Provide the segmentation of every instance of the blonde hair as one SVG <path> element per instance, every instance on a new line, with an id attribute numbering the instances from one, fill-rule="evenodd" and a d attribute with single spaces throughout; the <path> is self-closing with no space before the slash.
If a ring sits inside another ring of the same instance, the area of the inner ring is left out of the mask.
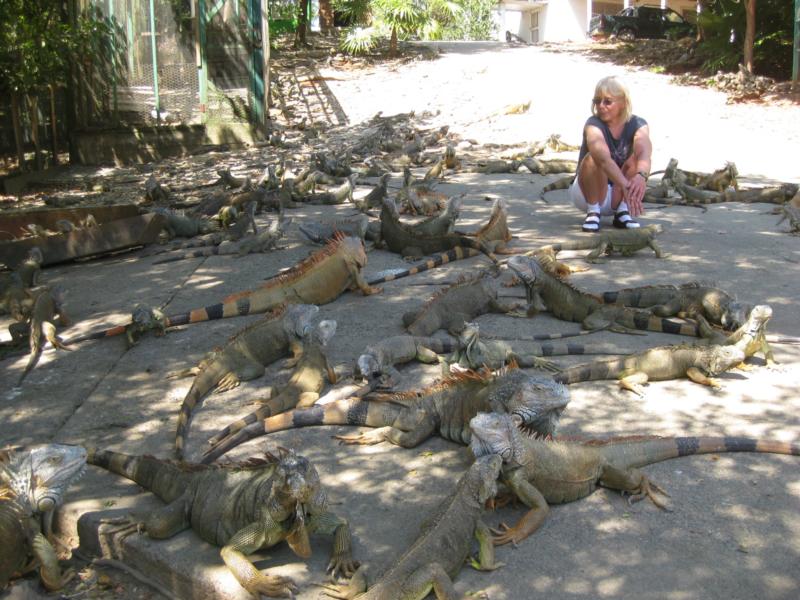
<path id="1" fill-rule="evenodd" d="M 609 76 L 599 80 L 596 86 L 593 99 L 591 109 L 592 114 L 597 116 L 597 108 L 594 102 L 594 98 L 598 98 L 604 95 L 622 99 L 624 103 L 624 106 L 622 114 L 624 122 L 628 121 L 633 113 L 629 90 L 625 84 L 615 76 Z"/>

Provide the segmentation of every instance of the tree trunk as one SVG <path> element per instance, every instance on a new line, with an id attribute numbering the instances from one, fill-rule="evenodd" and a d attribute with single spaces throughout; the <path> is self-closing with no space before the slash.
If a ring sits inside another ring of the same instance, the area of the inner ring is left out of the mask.
<path id="1" fill-rule="evenodd" d="M 390 56 L 396 56 L 398 48 L 398 39 L 397 28 L 393 26 L 390 41 L 390 46 L 389 50 Z"/>
<path id="2" fill-rule="evenodd" d="M 34 94 L 26 94 L 26 95 L 31 127 L 31 134 L 34 145 L 34 156 L 36 168 L 39 171 L 43 169 L 43 165 L 39 133 L 38 97 Z"/>
<path id="3" fill-rule="evenodd" d="M 301 47 L 306 46 L 307 31 L 308 23 L 308 12 L 309 0 L 298 0 L 298 24 L 295 39 L 295 47 Z"/>
<path id="4" fill-rule="evenodd" d="M 743 57 L 743 64 L 749 73 L 753 73 L 753 58 L 756 18 L 755 6 L 756 0 L 745 0 L 746 22 L 746 26 L 744 42 Z"/>
<path id="5" fill-rule="evenodd" d="M 58 155 L 57 119 L 55 101 L 55 89 L 53 85 L 49 85 L 50 105 L 51 134 L 52 148 L 52 166 L 58 166 L 59 162 Z"/>
<path id="6" fill-rule="evenodd" d="M 332 32 L 334 25 L 334 13 L 332 4 L 332 0 L 319 0 L 319 12 L 321 32 L 326 35 L 330 34 Z"/>
<path id="7" fill-rule="evenodd" d="M 18 161 L 18 167 L 21 172 L 26 170 L 24 151 L 24 144 L 21 117 L 19 98 L 19 94 L 16 92 L 12 92 L 11 99 L 12 120 L 13 124 L 15 141 L 16 145 Z"/>

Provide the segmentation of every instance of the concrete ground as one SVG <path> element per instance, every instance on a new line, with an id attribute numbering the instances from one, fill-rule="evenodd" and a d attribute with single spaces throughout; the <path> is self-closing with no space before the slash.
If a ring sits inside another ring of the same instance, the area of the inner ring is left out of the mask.
<path id="1" fill-rule="evenodd" d="M 739 454 L 682 458 L 647 467 L 647 474 L 670 493 L 672 512 L 661 511 L 647 501 L 631 506 L 615 491 L 599 490 L 582 501 L 554 507 L 540 531 L 517 546 L 497 550 L 505 567 L 489 574 L 463 568 L 455 588 L 466 595 L 481 592 L 493 600 L 545 597 L 552 600 L 634 597 L 642 599 L 739 598 L 788 599 L 800 596 L 800 478 L 797 457 Z M 119 338 L 83 344 L 70 353 L 47 350 L 21 389 L 12 387 L 27 358 L 0 362 L 0 439 L 5 445 L 51 441 L 91 444 L 128 453 L 171 454 L 178 408 L 192 380 L 164 378 L 167 372 L 195 365 L 207 352 L 256 318 L 238 318 L 183 327 L 162 338 L 146 337 L 130 351 Z M 775 312 L 768 331 L 775 336 L 800 336 L 795 298 L 800 294 L 800 240 L 777 225 L 769 204 L 722 204 L 704 212 L 692 207 L 649 208 L 645 221 L 664 224 L 660 244 L 672 256 L 659 261 L 648 249 L 626 259 L 615 257 L 571 279 L 579 288 L 595 292 L 628 286 L 712 279 L 750 303 L 769 303 Z M 766 368 L 761 356 L 751 361 L 754 369 L 724 374 L 719 393 L 685 380 L 651 383 L 643 400 L 619 389 L 613 381 L 575 385 L 559 433 L 570 435 L 739 435 L 790 441 L 800 440 L 800 346 L 775 345 L 778 368 Z M 329 437 L 348 428 L 311 428 L 286 432 L 239 447 L 228 456 L 243 459 L 275 444 L 294 448 L 315 463 L 336 512 L 351 521 L 357 559 L 378 566 L 386 565 L 412 542 L 421 523 L 470 463 L 468 450 L 436 438 L 408 451 L 386 444 L 361 447 L 341 446 Z M 472 90 L 493 90 L 491 105 L 446 93 L 429 98 L 422 87 L 398 87 L 366 109 L 353 90 L 371 78 L 418 77 L 437 67 L 436 61 L 405 66 L 397 72 L 377 70 L 330 84 L 354 123 L 382 109 L 386 115 L 424 103 L 464 137 L 536 140 L 556 132 L 569 141 L 585 116 L 592 87 L 548 113 L 536 103 L 544 96 L 557 94 L 560 87 L 542 76 L 533 83 L 494 78 L 493 66 L 515 67 L 517 73 L 560 72 L 563 81 L 592 80 L 621 68 L 594 64 L 579 56 L 530 49 L 444 55 L 438 68 L 456 75 L 474 67 Z M 293 212 L 294 222 L 284 250 L 236 259 L 226 256 L 157 265 L 135 253 L 45 269 L 43 280 L 66 287 L 68 309 L 75 322 L 64 337 L 123 322 L 135 302 L 160 306 L 169 314 L 214 303 L 231 292 L 248 289 L 309 254 L 295 226 L 304 219 L 350 213 L 348 207 L 311 207 Z M 796 108 L 747 107 L 746 113 L 763 115 L 760 128 L 741 118 L 741 107 L 726 107 L 715 92 L 670 87 L 664 78 L 647 72 L 628 72 L 635 89 L 641 83 L 648 107 L 640 111 L 658 132 L 656 165 L 675 155 L 687 169 L 709 170 L 732 158 L 751 179 L 796 181 L 797 118 Z M 217 551 L 187 531 L 167 541 L 109 535 L 100 519 L 152 510 L 160 502 L 123 479 L 92 468 L 71 491 L 59 523 L 69 546 L 122 559 L 181 598 L 247 598 L 224 566 Z M 440 190 L 449 195 L 467 193 L 459 226 L 468 230 L 487 220 L 491 205 L 486 196 L 505 199 L 516 248 L 524 249 L 578 234 L 581 218 L 560 191 L 549 194 L 549 204 L 536 201 L 541 187 L 557 177 L 460 173 L 449 177 Z M 339 322 L 331 348 L 333 361 L 348 364 L 369 344 L 402 332 L 400 316 L 459 275 L 474 271 L 486 262 L 478 257 L 383 286 L 383 293 L 369 297 L 350 292 L 322 308 L 319 316 Z M 266 376 L 224 394 L 209 396 L 196 412 L 189 438 L 188 457 L 198 457 L 207 438 L 223 425 L 252 410 L 261 389 L 287 375 L 273 365 Z M 331 540 L 320 538 L 309 561 L 300 561 L 284 545 L 260 554 L 259 567 L 295 579 L 302 599 L 319 597 Z M 511 339 L 535 333 L 574 331 L 576 326 L 543 315 L 523 320 L 501 315 L 480 316 L 482 331 Z M 531 114 L 480 121 L 470 130 L 465 112 L 480 118 L 514 101 L 511 83 L 538 88 Z M 634 349 L 684 341 L 668 335 L 626 336 L 601 332 L 583 341 L 610 341 Z M 700 113 L 708 130 L 749 131 L 726 139 L 681 134 L 676 121 Z M 439 375 L 437 366 L 411 365 L 403 369 L 402 387 L 417 387 Z M 398 255 L 372 250 L 365 274 L 406 265 Z M 510 507 L 485 516 L 490 525 L 518 520 L 524 509 Z M 672 102 L 673 95 L 682 99 L 679 115 L 662 118 L 655 101 Z M 565 357 L 561 364 L 577 364 L 581 359 Z"/>

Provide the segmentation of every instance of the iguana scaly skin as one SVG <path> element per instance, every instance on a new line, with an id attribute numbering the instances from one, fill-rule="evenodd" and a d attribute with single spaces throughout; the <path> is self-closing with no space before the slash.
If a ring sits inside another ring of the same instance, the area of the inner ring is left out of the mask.
<path id="1" fill-rule="evenodd" d="M 785 204 L 779 208 L 782 215 L 780 219 L 775 225 L 780 225 L 783 221 L 788 220 L 790 229 L 789 231 L 792 235 L 796 235 L 800 234 L 800 208 L 787 204 Z"/>
<path id="2" fill-rule="evenodd" d="M 390 200 L 385 199 L 381 212 L 381 239 L 390 251 L 398 253 L 404 256 L 422 256 L 444 251 L 459 246 L 472 248 L 480 251 L 497 264 L 497 260 L 486 245 L 479 240 L 455 233 L 448 233 L 437 235 L 418 235 L 409 231 L 401 222 L 395 206 Z"/>
<path id="3" fill-rule="evenodd" d="M 333 239 L 336 233 L 340 232 L 346 236 L 359 238 L 363 240 L 366 239 L 370 221 L 368 215 L 357 215 L 349 218 L 344 218 L 332 221 L 316 223 L 311 222 L 301 223 L 298 226 L 301 233 L 309 240 L 317 244 L 321 244 L 326 243 Z"/>
<path id="4" fill-rule="evenodd" d="M 312 553 L 308 537 L 311 533 L 332 534 L 334 539 L 328 572 L 350 576 L 359 565 L 351 557 L 351 536 L 348 523 L 330 511 L 316 470 L 306 458 L 287 451 L 242 463 L 208 466 L 167 461 L 148 456 L 131 456 L 110 451 L 90 449 L 88 462 L 129 479 L 153 493 L 167 504 L 148 516 L 141 526 L 151 538 L 166 539 L 190 528 L 206 542 L 222 547 L 220 554 L 226 565 L 238 582 L 254 596 L 287 597 L 298 590 L 290 578 L 260 573 L 247 557 L 261 549 L 269 548 L 285 540 L 299 557 L 306 558 Z"/>
<path id="5" fill-rule="evenodd" d="M 543 175 L 559 173 L 576 173 L 578 162 L 571 160 L 561 160 L 557 159 L 551 160 L 541 160 L 531 157 L 521 160 L 522 166 L 525 166 L 531 173 Z"/>
<path id="6" fill-rule="evenodd" d="M 438 505 L 429 519 L 424 522 L 419 535 L 411 545 L 372 585 L 368 585 L 366 567 L 361 566 L 347 586 L 327 587 L 326 595 L 337 599 L 378 600 L 416 600 L 427 597 L 432 590 L 438 600 L 457 600 L 461 598 L 453 587 L 452 580 L 467 561 L 477 570 L 492 571 L 504 565 L 495 561 L 491 532 L 482 520 L 485 503 L 496 494 L 498 476 L 502 467 L 502 458 L 496 454 L 478 458 L 457 483 L 453 492 Z M 470 555 L 474 539 L 478 540 L 479 550 L 477 560 Z"/>
<path id="7" fill-rule="evenodd" d="M 35 292 L 31 314 L 29 340 L 30 351 L 29 360 L 16 385 L 21 386 L 24 380 L 37 364 L 41 356 L 44 340 L 49 341 L 54 348 L 68 350 L 56 335 L 55 322 L 57 318 L 60 325 L 64 326 L 69 324 L 69 320 L 63 309 L 63 291 L 58 287 L 44 287 Z"/>
<path id="8" fill-rule="evenodd" d="M 391 174 L 389 173 L 385 173 L 380 176 L 378 183 L 365 197 L 353 201 L 358 210 L 365 213 L 371 209 L 380 209 L 383 199 L 387 197 L 388 191 L 387 187 Z"/>
<path id="9" fill-rule="evenodd" d="M 770 346 L 766 338 L 766 325 L 772 315 L 772 308 L 768 305 L 756 305 L 751 311 L 746 321 L 735 331 L 728 335 L 723 334 L 712 328 L 701 314 L 697 317 L 699 324 L 701 337 L 704 338 L 703 343 L 727 345 L 732 345 L 743 351 L 747 359 L 759 352 L 763 354 L 768 366 L 775 365 L 774 357 Z M 744 364 L 740 364 L 737 368 L 743 368 Z"/>
<path id="10" fill-rule="evenodd" d="M 608 379 L 619 379 L 619 386 L 631 391 L 643 397 L 642 385 L 650 381 L 659 381 L 686 377 L 697 383 L 717 388 L 721 385 L 713 377 L 741 363 L 745 357 L 744 351 L 732 345 L 715 345 L 707 346 L 683 344 L 677 345 L 655 347 L 642 352 L 619 358 L 599 360 L 565 369 L 553 376 L 555 380 L 565 384 Z"/>
<path id="11" fill-rule="evenodd" d="M 398 222 L 402 228 L 414 236 L 435 236 L 452 233 L 454 229 L 456 220 L 459 218 L 463 200 L 463 193 L 461 196 L 451 197 L 448 201 L 444 209 L 439 215 L 433 216 L 416 223 L 401 223 L 398 216 Z"/>
<path id="12" fill-rule="evenodd" d="M 615 291 L 603 292 L 601 296 L 604 303 L 649 309 L 654 315 L 662 317 L 702 315 L 713 323 L 729 329 L 736 329 L 747 319 L 747 315 L 751 309 L 750 305 L 738 302 L 734 296 L 711 282 L 689 282 L 678 285 L 657 285 L 623 289 Z"/>
<path id="13" fill-rule="evenodd" d="M 599 485 L 630 494 L 633 501 L 648 497 L 659 507 L 664 508 L 662 501 L 655 496 L 655 491 L 664 492 L 637 468 L 673 458 L 699 454 L 731 452 L 758 452 L 800 455 L 800 446 L 790 443 L 733 437 L 689 437 L 661 438 L 649 436 L 607 441 L 598 440 L 579 443 L 537 440 L 519 430 L 518 419 L 512 415 L 485 413 L 471 420 L 472 440 L 470 446 L 475 455 L 498 454 L 503 457 L 502 479 L 522 502 L 531 509 L 514 527 L 505 526 L 494 539 L 495 545 L 520 542 L 538 529 L 549 512 L 549 504 L 566 503 L 589 496 Z"/>
<path id="14" fill-rule="evenodd" d="M 574 175 L 569 175 L 569 176 L 561 178 L 549 184 L 545 185 L 540 193 L 540 199 L 547 202 L 545 198 L 545 194 L 551 191 L 568 189 L 572 184 L 574 180 Z"/>
<path id="15" fill-rule="evenodd" d="M 499 290 L 504 286 L 501 278 L 483 275 L 466 279 L 437 292 L 429 301 L 418 310 L 406 312 L 403 316 L 403 323 L 409 333 L 415 336 L 429 336 L 442 327 L 455 335 L 464 329 L 465 323 L 480 315 L 491 312 L 506 313 L 518 308 L 518 303 L 506 304 L 498 299 Z"/>
<path id="16" fill-rule="evenodd" d="M 260 400 L 262 406 L 255 411 L 226 427 L 209 440 L 212 447 L 204 453 L 203 462 L 212 462 L 234 447 L 238 445 L 235 434 L 249 424 L 296 407 L 305 408 L 313 405 L 319 397 L 326 379 L 332 384 L 336 383 L 336 376 L 326 354 L 326 346 L 335 333 L 337 325 L 336 321 L 327 320 L 319 322 L 314 330 L 303 338 L 301 355 L 288 382 L 276 395 Z"/>
<path id="17" fill-rule="evenodd" d="M 649 247 L 654 251 L 657 258 L 665 258 L 669 255 L 664 254 L 654 237 L 663 230 L 660 225 L 648 225 L 641 228 L 620 230 L 613 229 L 609 230 L 604 230 L 582 239 L 546 245 L 543 249 L 551 249 L 556 253 L 565 250 L 580 250 L 589 249 L 593 250 L 584 258 L 589 263 L 600 263 L 604 261 L 603 256 L 617 251 L 624 256 L 629 256 L 639 250 Z"/>
<path id="18" fill-rule="evenodd" d="M 488 222 L 478 229 L 476 232 L 467 234 L 484 243 L 493 253 L 500 254 L 513 254 L 513 251 L 507 250 L 506 245 L 513 237 L 508 228 L 507 221 L 507 209 L 505 204 L 502 199 L 497 199 L 493 204 L 492 211 Z"/>
<path id="19" fill-rule="evenodd" d="M 467 322 L 463 331 L 459 334 L 456 351 L 444 361 L 447 366 L 456 365 L 461 368 L 478 369 L 485 366 L 491 369 L 498 369 L 512 362 L 523 368 L 539 368 L 554 371 L 561 370 L 559 366 L 540 357 L 549 356 L 599 354 L 629 354 L 630 352 L 612 344 L 581 344 L 569 342 L 529 344 L 523 349 L 501 340 L 485 340 L 480 337 L 479 325 L 474 322 Z"/>
<path id="20" fill-rule="evenodd" d="M 48 591 L 60 590 L 73 574 L 67 573 L 63 575 L 59 566 L 57 554 L 50 541 L 52 522 L 54 511 L 63 504 L 64 495 L 69 485 L 78 479 L 84 470 L 86 462 L 86 452 L 82 447 L 57 444 L 43 444 L 4 456 L 0 462 L 0 564 L 0 593 L 4 590 L 12 576 L 26 572 L 39 566 L 39 574 L 43 584 Z"/>
<path id="21" fill-rule="evenodd" d="M 522 280 L 526 287 L 530 304 L 529 313 L 547 309 L 555 317 L 564 320 L 582 323 L 583 329 L 592 330 L 606 329 L 621 333 L 631 333 L 636 330 L 656 331 L 697 337 L 698 332 L 696 324 L 682 323 L 655 316 L 645 310 L 603 304 L 599 297 L 581 291 L 547 273 L 539 264 L 536 259 L 523 256 L 514 256 L 509 259 L 507 264 Z"/>
<path id="22" fill-rule="evenodd" d="M 149 331 L 155 331 L 156 336 L 162 336 L 166 333 L 167 321 L 166 315 L 159 309 L 150 307 L 143 304 L 136 304 L 131 314 L 131 319 L 129 323 L 113 327 L 96 332 L 82 335 L 64 341 L 63 345 L 67 346 L 89 340 L 93 340 L 125 334 L 127 347 L 131 348 L 136 344 L 142 335 Z"/>
<path id="23" fill-rule="evenodd" d="M 469 371 L 457 374 L 420 390 L 396 393 L 376 400 L 364 399 L 339 400 L 307 409 L 296 409 L 247 426 L 239 432 L 243 439 L 250 439 L 279 431 L 310 426 L 326 426 L 341 425 L 374 427 L 373 431 L 353 436 L 335 436 L 346 444 L 376 444 L 385 441 L 407 448 L 415 447 L 434 434 L 455 443 L 469 444 L 468 422 L 475 414 L 489 410 L 511 412 L 520 416 L 524 425 L 546 435 L 552 434 L 569 399 L 567 388 L 548 377 L 533 377 L 513 367 L 494 374 Z"/>
<path id="24" fill-rule="evenodd" d="M 29 250 L 28 256 L 17 267 L 12 273 L 0 273 L 0 314 L 8 313 L 17 321 L 27 320 L 31 304 L 31 300 L 27 290 L 38 285 L 41 274 L 41 265 L 44 260 L 41 250 L 36 246 Z"/>
<path id="25" fill-rule="evenodd" d="M 386 338 L 374 345 L 368 346 L 356 361 L 354 372 L 355 376 L 370 379 L 386 375 L 393 376 L 395 372 L 394 365 L 401 364 L 415 360 L 425 363 L 435 363 L 440 361 L 439 355 L 453 351 L 456 347 L 452 341 L 441 338 L 401 335 Z"/>
<path id="26" fill-rule="evenodd" d="M 379 272 L 378 277 L 371 279 L 367 281 L 368 285 L 374 285 L 387 282 L 392 281 L 416 274 L 459 260 L 476 256 L 480 256 L 482 252 L 469 248 L 464 248 L 460 246 L 456 247 L 443 253 L 436 254 L 424 261 L 418 263 L 407 269 L 393 269 Z"/>
<path id="27" fill-rule="evenodd" d="M 175 375 L 197 374 L 180 408 L 176 432 L 175 449 L 175 458 L 182 459 L 184 455 L 186 440 L 193 411 L 205 396 L 214 388 L 220 393 L 237 387 L 241 381 L 248 381 L 262 376 L 266 366 L 290 354 L 296 359 L 301 355 L 301 339 L 311 328 L 311 321 L 320 309 L 313 305 L 300 304 L 277 310 L 262 320 L 245 328 L 232 337 L 224 347 L 216 350 L 197 367 Z"/>
<path id="28" fill-rule="evenodd" d="M 165 208 L 154 208 L 153 211 L 165 217 L 165 223 L 163 227 L 166 231 L 170 239 L 177 237 L 192 237 L 197 235 L 209 233 L 217 228 L 215 224 L 208 220 L 189 217 L 177 214 Z"/>

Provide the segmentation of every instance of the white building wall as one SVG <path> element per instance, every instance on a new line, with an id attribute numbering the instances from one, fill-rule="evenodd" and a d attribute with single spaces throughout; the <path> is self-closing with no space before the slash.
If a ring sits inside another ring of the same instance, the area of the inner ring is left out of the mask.
<path id="1" fill-rule="evenodd" d="M 552 0 L 543 8 L 539 18 L 540 30 L 540 39 L 547 42 L 568 41 L 578 41 L 586 39 L 587 19 L 587 0 Z"/>

